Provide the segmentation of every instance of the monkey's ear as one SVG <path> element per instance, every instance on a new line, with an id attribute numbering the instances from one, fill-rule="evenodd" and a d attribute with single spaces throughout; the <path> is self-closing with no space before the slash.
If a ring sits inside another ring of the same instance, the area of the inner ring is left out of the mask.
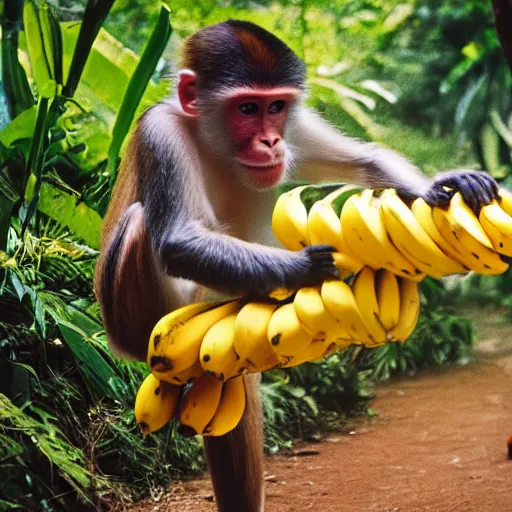
<path id="1" fill-rule="evenodd" d="M 185 113 L 197 117 L 198 113 L 196 102 L 196 92 L 197 78 L 195 73 L 190 70 L 186 69 L 180 71 L 178 74 L 179 79 L 178 90 L 178 94 L 181 106 Z"/>

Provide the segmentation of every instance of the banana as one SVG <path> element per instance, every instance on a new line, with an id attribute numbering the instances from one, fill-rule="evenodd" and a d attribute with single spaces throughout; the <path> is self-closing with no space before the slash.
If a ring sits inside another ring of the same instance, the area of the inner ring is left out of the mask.
<path id="1" fill-rule="evenodd" d="M 203 436 L 221 436 L 229 432 L 235 428 L 243 417 L 246 405 L 246 396 L 244 380 L 244 376 L 238 376 L 224 383 L 219 405 L 211 421 L 206 427 L 203 432 Z"/>
<path id="2" fill-rule="evenodd" d="M 468 231 L 455 220 L 450 214 L 450 208 L 446 211 L 438 207 L 434 207 L 432 211 L 433 220 L 443 237 L 457 252 L 459 260 L 468 268 L 482 274 L 494 275 L 503 273 L 508 267 L 506 263 L 502 261 L 497 253 L 482 244 L 476 239 L 471 236 Z"/>
<path id="3" fill-rule="evenodd" d="M 160 381 L 151 374 L 149 374 L 142 383 L 137 393 L 136 397 L 134 410 L 137 423 L 143 434 L 145 436 L 161 428 L 169 422 L 174 417 L 179 401 L 181 393 L 181 388 L 165 382 Z"/>
<path id="4" fill-rule="evenodd" d="M 509 215 L 512 216 L 512 193 L 509 191 L 505 189 L 501 188 L 499 191 L 500 198 L 500 205 L 503 210 Z"/>
<path id="5" fill-rule="evenodd" d="M 345 185 L 328 195 L 323 199 L 315 202 L 312 206 L 308 214 L 308 227 L 309 237 L 311 244 L 324 244 L 331 245 L 344 255 L 348 255 L 357 260 L 357 257 L 352 253 L 343 237 L 343 232 L 339 216 L 337 215 L 332 203 L 334 201 L 345 203 L 349 196 L 359 192 L 361 188 L 350 185 Z"/>
<path id="6" fill-rule="evenodd" d="M 392 273 L 386 270 L 380 270 L 376 277 L 376 291 L 378 304 L 379 318 L 382 325 L 388 334 L 398 324 L 400 316 L 400 290 L 397 277 Z"/>
<path id="7" fill-rule="evenodd" d="M 482 226 L 491 241 L 494 248 L 498 253 L 508 256 L 512 256 L 512 217 L 503 210 L 497 201 L 493 201 L 491 204 L 483 206 L 480 212 L 479 219 Z"/>
<path id="8" fill-rule="evenodd" d="M 334 263 L 337 268 L 341 278 L 343 280 L 347 278 L 353 274 L 358 272 L 364 267 L 364 263 L 360 260 L 346 253 L 335 252 L 331 254 L 333 255 Z"/>
<path id="9" fill-rule="evenodd" d="M 152 372 L 156 374 L 164 373 L 170 378 L 189 368 L 197 362 L 202 341 L 209 328 L 223 318 L 239 310 L 241 305 L 239 299 L 220 304 L 200 303 L 194 313 L 192 305 L 182 308 L 162 318 L 156 325 L 151 335 L 148 353 L 148 364 Z M 180 314 L 180 310 L 187 310 L 187 314 Z"/>
<path id="10" fill-rule="evenodd" d="M 400 311 L 399 322 L 391 331 L 392 339 L 404 343 L 413 332 L 418 320 L 420 308 L 420 300 L 418 286 L 416 282 L 406 279 L 400 279 Z"/>
<path id="11" fill-rule="evenodd" d="M 268 294 L 268 298 L 274 301 L 281 302 L 285 301 L 295 294 L 297 290 L 296 289 L 278 288 L 273 290 Z"/>
<path id="12" fill-rule="evenodd" d="M 238 313 L 235 321 L 234 332 L 234 349 L 240 358 L 240 363 L 245 366 L 249 372 L 262 372 L 279 365 L 279 360 L 268 342 L 267 335 L 268 325 L 273 314 L 276 309 L 276 305 L 267 303 L 257 302 L 251 302 L 243 306 Z"/>
<path id="13" fill-rule="evenodd" d="M 194 381 L 184 394 L 181 403 L 178 415 L 179 422 L 181 423 L 180 432 L 186 436 L 192 436 L 203 432 L 214 416 L 220 403 L 223 386 L 223 382 L 210 375 L 204 375 Z"/>
<path id="14" fill-rule="evenodd" d="M 428 275 L 437 278 L 458 272 L 461 266 L 445 255 L 428 235 L 417 220 L 412 212 L 401 199 L 394 189 L 387 189 L 380 197 L 381 210 L 386 228 L 391 239 L 396 248 L 417 268 Z"/>
<path id="15" fill-rule="evenodd" d="M 193 382 L 197 378 L 204 375 L 204 371 L 201 365 L 199 360 L 190 367 L 175 375 L 170 376 L 165 373 L 161 373 L 155 372 L 157 374 L 155 376 L 161 380 L 168 382 L 177 386 L 182 386 L 189 383 Z"/>
<path id="16" fill-rule="evenodd" d="M 413 266 L 393 245 L 389 239 L 380 210 L 374 205 L 373 190 L 366 190 L 360 194 L 353 195 L 346 202 L 341 213 L 341 220 L 343 227 L 343 234 L 351 251 L 356 254 L 369 266 L 376 270 L 385 268 L 400 276 L 419 281 L 423 279 L 425 275 Z"/>
<path id="17" fill-rule="evenodd" d="M 244 363 L 239 361 L 239 358 L 234 348 L 234 343 L 235 321 L 238 313 L 233 313 L 223 318 L 213 325 L 206 333 L 201 344 L 199 357 L 202 367 L 206 374 L 214 375 L 220 380 L 225 381 L 243 371 L 244 367 Z"/>
<path id="18" fill-rule="evenodd" d="M 366 327 L 375 345 L 380 345 L 385 343 L 387 338 L 387 334 L 379 319 L 379 309 L 375 286 L 375 271 L 369 267 L 364 267 L 362 271 L 357 275 L 352 286 L 353 293 L 360 312 Z"/>
<path id="19" fill-rule="evenodd" d="M 308 232 L 308 228 L 307 211 L 305 205 L 302 203 L 300 194 L 307 187 L 302 185 L 280 195 L 274 207 L 272 218 L 272 231 L 281 243 L 289 250 L 298 251 L 302 249 L 310 244 Z"/>
<path id="20" fill-rule="evenodd" d="M 469 207 L 464 201 L 460 192 L 456 192 L 453 196 L 450 202 L 447 212 L 447 217 L 452 229 L 463 230 L 468 233 L 470 237 L 489 249 L 493 251 L 493 246 L 472 210 Z"/>
<path id="21" fill-rule="evenodd" d="M 296 315 L 303 329 L 316 340 L 325 340 L 330 332 L 336 329 L 338 322 L 326 309 L 321 296 L 320 287 L 304 287 L 299 290 L 295 296 L 293 303 Z"/>
<path id="22" fill-rule="evenodd" d="M 271 345 L 272 350 L 276 353 L 279 358 L 293 356 L 299 353 L 309 345 L 313 337 L 303 329 L 295 312 L 293 303 L 289 303 L 278 308 L 273 314 L 269 322 L 267 332 L 267 338 Z"/>
<path id="23" fill-rule="evenodd" d="M 328 340 L 319 341 L 313 340 L 308 347 L 298 354 L 290 359 L 283 367 L 288 368 L 300 365 L 307 362 L 311 362 L 320 360 L 331 355 L 338 350 L 338 346 L 334 341 Z"/>
<path id="24" fill-rule="evenodd" d="M 454 265 L 456 265 L 456 273 L 466 273 L 469 269 L 464 266 L 457 251 L 442 236 L 433 219 L 433 208 L 425 202 L 423 198 L 417 198 L 413 203 L 411 209 L 416 219 L 428 235 L 445 254 L 447 256 L 451 259 Z"/>
<path id="25" fill-rule="evenodd" d="M 350 338 L 369 345 L 373 345 L 374 343 L 366 327 L 351 288 L 345 282 L 334 280 L 332 281 L 326 281 L 322 284 L 321 291 L 321 296 L 326 308 L 339 322 L 343 330 L 345 330 Z M 342 334 L 338 337 L 346 339 L 346 334 Z"/>

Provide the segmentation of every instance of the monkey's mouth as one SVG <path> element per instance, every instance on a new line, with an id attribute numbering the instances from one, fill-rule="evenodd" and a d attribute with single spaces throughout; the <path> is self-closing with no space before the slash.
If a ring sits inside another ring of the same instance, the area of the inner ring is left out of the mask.
<path id="1" fill-rule="evenodd" d="M 244 161 L 239 160 L 238 163 L 242 165 L 251 171 L 255 171 L 256 172 L 273 170 L 277 167 L 281 167 L 285 163 L 282 161 L 275 161 L 263 163 L 255 163 Z"/>
<path id="2" fill-rule="evenodd" d="M 242 164 L 245 168 L 249 178 L 257 188 L 267 188 L 272 187 L 278 183 L 283 175 L 284 167 L 284 162 L 282 161 L 263 164 L 254 164 L 244 163 Z"/>

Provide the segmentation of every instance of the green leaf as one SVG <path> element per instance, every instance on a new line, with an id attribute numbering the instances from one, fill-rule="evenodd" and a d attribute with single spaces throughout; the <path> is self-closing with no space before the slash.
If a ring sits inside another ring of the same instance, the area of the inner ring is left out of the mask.
<path id="1" fill-rule="evenodd" d="M 487 122 L 483 127 L 480 134 L 482 151 L 483 156 L 486 168 L 495 178 L 502 178 L 506 176 L 507 172 L 506 166 L 502 165 L 500 158 L 500 152 L 499 143 L 500 139 L 497 132 L 491 123 Z"/>
<path id="2" fill-rule="evenodd" d="M 135 112 L 139 103 L 154 72 L 157 64 L 166 46 L 172 32 L 172 28 L 169 21 L 170 8 L 166 5 L 162 4 L 159 17 L 156 25 L 148 42 L 135 71 L 132 76 L 124 95 L 122 104 L 114 125 L 112 142 L 108 154 L 108 166 L 113 182 L 115 179 L 115 173 L 119 153 L 123 142 L 128 132 L 134 117 Z"/>
<path id="3" fill-rule="evenodd" d="M 43 182 L 40 191 L 38 207 L 39 210 L 55 220 L 66 226 L 76 235 L 84 240 L 87 245 L 94 249 L 99 249 L 99 237 L 101 225 L 101 217 L 97 212 L 82 202 L 78 203 L 76 197 L 61 190 L 48 183 Z"/>
<path id="4" fill-rule="evenodd" d="M 490 114 L 490 119 L 493 126 L 500 135 L 507 145 L 512 149 L 512 131 L 506 125 L 502 119 L 499 113 L 494 109 Z"/>
<path id="5" fill-rule="evenodd" d="M 37 110 L 37 106 L 33 105 L 32 107 L 22 112 L 11 121 L 0 133 L 0 143 L 7 147 L 11 146 L 16 141 L 22 139 L 31 139 L 33 136 L 36 122 Z"/>
<path id="6" fill-rule="evenodd" d="M 88 0 L 81 24 L 79 33 L 65 86 L 64 85 L 63 94 L 69 97 L 73 97 L 80 81 L 81 76 L 90 53 L 92 46 L 97 35 L 115 0 L 104 0 L 100 1 L 92 0 Z"/>
<path id="7" fill-rule="evenodd" d="M 34 104 L 34 100 L 26 74 L 18 59 L 18 53 L 19 31 L 22 24 L 23 4 L 23 0 L 11 0 L 8 7 L 3 14 L 2 25 L 2 43 L 1 48 L 2 56 L 2 83 L 4 87 L 10 116 L 14 117 L 29 108 Z"/>
<path id="8" fill-rule="evenodd" d="M 363 104 L 370 110 L 374 110 L 376 106 L 376 103 L 374 99 L 366 95 L 360 93 L 351 88 L 346 86 L 339 83 L 334 80 L 325 78 L 311 78 L 311 83 L 330 89 L 337 93 L 340 98 L 349 98 Z"/>
<path id="9" fill-rule="evenodd" d="M 122 398 L 119 394 L 118 389 L 123 389 L 123 383 L 113 369 L 88 340 L 86 333 L 76 325 L 65 320 L 57 318 L 57 325 L 68 347 L 77 361 L 79 369 L 87 383 L 91 385 L 100 396 L 107 396 L 118 400 Z"/>
<path id="10" fill-rule="evenodd" d="M 10 228 L 11 215 L 14 208 L 19 199 L 19 196 L 8 176 L 6 172 L 0 171 L 0 251 L 4 251 L 7 246 L 7 241 L 9 226 Z"/>
<path id="11" fill-rule="evenodd" d="M 57 84 L 62 84 L 63 78 L 62 58 L 63 56 L 62 35 L 57 15 L 54 9 L 50 6 L 46 0 L 40 0 L 39 5 L 39 19 L 45 51 L 48 59 L 52 77 Z"/>
<path id="12" fill-rule="evenodd" d="M 33 0 L 26 0 L 24 8 L 23 17 L 25 32 L 31 65 L 32 75 L 39 91 L 47 87 L 46 83 L 53 79 L 51 72 L 49 57 L 46 51 L 41 26 L 39 21 L 38 10 Z"/>

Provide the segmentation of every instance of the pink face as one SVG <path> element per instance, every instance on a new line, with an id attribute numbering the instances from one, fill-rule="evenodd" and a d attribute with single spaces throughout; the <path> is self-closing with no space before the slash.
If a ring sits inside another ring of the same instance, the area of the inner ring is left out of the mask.
<path id="1" fill-rule="evenodd" d="M 235 154 L 234 159 L 237 164 L 242 166 L 252 185 L 256 188 L 268 188 L 276 185 L 281 179 L 285 170 L 285 154 L 286 146 L 283 136 L 289 109 L 300 92 L 294 88 L 274 88 L 272 89 L 246 89 L 233 93 L 225 100 L 226 116 L 229 134 L 233 142 Z"/>

